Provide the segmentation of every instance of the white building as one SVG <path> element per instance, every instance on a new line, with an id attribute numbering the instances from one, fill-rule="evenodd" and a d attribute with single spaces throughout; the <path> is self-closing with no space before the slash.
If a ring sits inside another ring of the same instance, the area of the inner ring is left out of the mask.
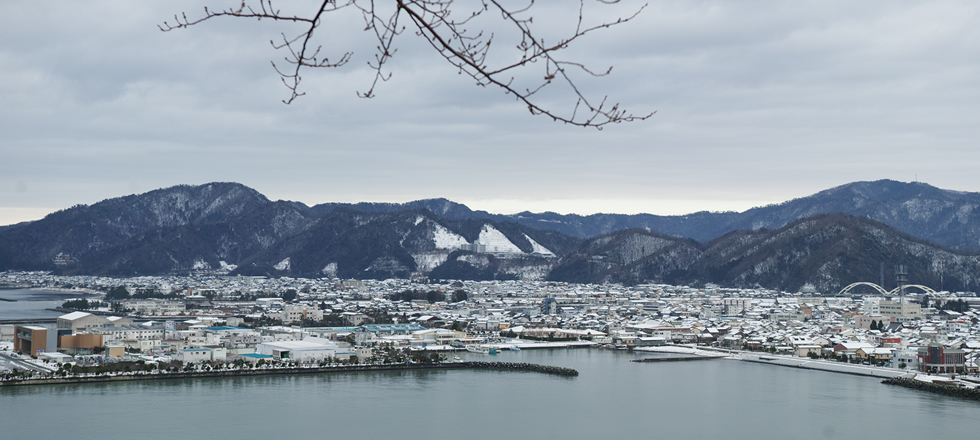
<path id="1" fill-rule="evenodd" d="M 155 340 L 162 340 L 164 335 L 164 330 L 161 328 L 149 328 L 142 326 L 122 326 L 120 327 L 110 327 L 97 329 L 94 333 L 98 333 L 103 335 L 106 341 L 132 341 Z"/>
<path id="2" fill-rule="evenodd" d="M 70 329 L 75 332 L 105 327 L 114 325 L 111 321 L 103 317 L 86 312 L 76 311 L 57 317 L 57 328 L 62 329 Z"/>
<path id="3" fill-rule="evenodd" d="M 181 360 L 186 363 L 193 363 L 205 361 L 209 361 L 211 358 L 211 350 L 207 348 L 201 348 L 185 349 L 181 351 Z"/>
<path id="4" fill-rule="evenodd" d="M 224 362 L 227 357 L 227 350 L 223 347 L 200 347 L 198 348 L 185 349 L 181 351 L 181 360 L 188 363 L 207 361 L 217 361 Z"/>
<path id="5" fill-rule="evenodd" d="M 919 304 L 910 303 L 906 300 L 902 301 L 893 301 L 883 300 L 879 302 L 878 307 L 880 314 L 887 317 L 892 317 L 901 322 L 906 322 L 912 320 L 921 318 L 921 309 Z"/>
<path id="6" fill-rule="evenodd" d="M 159 299 L 147 299 L 143 300 L 132 300 L 122 301 L 123 307 L 130 309 L 135 313 L 139 315 L 150 316 L 170 316 L 181 315 L 186 311 L 186 307 L 184 303 L 180 301 L 176 301 Z"/>
<path id="7" fill-rule="evenodd" d="M 897 349 L 892 352 L 891 364 L 893 368 L 898 368 L 904 363 L 904 369 L 908 369 L 914 371 L 918 371 L 918 348 L 912 348 L 910 349 Z"/>
<path id="8" fill-rule="evenodd" d="M 276 359 L 287 359 L 302 362 L 315 362 L 326 358 L 337 357 L 341 347 L 333 341 L 319 338 L 308 338 L 301 341 L 278 341 L 264 342 L 256 346 L 256 353 L 258 354 L 271 356 Z"/>
<path id="9" fill-rule="evenodd" d="M 323 318 L 323 311 L 314 306 L 303 304 L 291 304 L 285 306 L 281 312 L 269 313 L 270 318 L 280 319 L 283 324 L 301 323 L 302 321 L 307 319 L 320 322 Z"/>

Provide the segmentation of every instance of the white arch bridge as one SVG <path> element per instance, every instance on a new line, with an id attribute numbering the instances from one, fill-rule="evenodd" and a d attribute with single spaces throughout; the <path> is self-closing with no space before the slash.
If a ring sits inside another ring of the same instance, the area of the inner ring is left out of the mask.
<path id="1" fill-rule="evenodd" d="M 885 290 L 884 288 L 874 283 L 868 282 L 856 282 L 844 287 L 838 294 L 838 296 L 847 294 L 854 288 L 862 285 L 871 287 L 883 295 L 894 295 L 898 294 L 901 287 L 897 287 L 890 291 Z M 915 284 L 911 284 L 907 285 L 903 285 L 904 289 L 912 288 L 916 288 L 929 295 L 938 294 L 935 290 L 927 286 Z"/>

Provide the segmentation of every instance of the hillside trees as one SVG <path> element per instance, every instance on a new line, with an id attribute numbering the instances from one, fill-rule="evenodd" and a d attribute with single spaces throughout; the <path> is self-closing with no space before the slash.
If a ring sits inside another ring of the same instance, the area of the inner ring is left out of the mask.
<path id="1" fill-rule="evenodd" d="M 428 291 L 416 290 L 405 290 L 405 291 L 389 294 L 389 299 L 393 301 L 401 301 L 424 300 L 428 301 L 430 303 L 441 302 L 446 300 L 445 294 L 441 292 L 433 290 Z"/>
<path id="2" fill-rule="evenodd" d="M 465 290 L 460 289 L 456 290 L 452 293 L 452 301 L 450 302 L 455 302 L 453 303 L 464 301 L 468 299 L 468 294 Z"/>
<path id="3" fill-rule="evenodd" d="M 436 291 L 427 291 L 426 294 L 426 300 L 431 304 L 438 302 L 443 302 L 446 298 L 444 293 Z"/>
<path id="4" fill-rule="evenodd" d="M 969 309 L 969 305 L 966 301 L 962 299 L 947 301 L 940 307 L 942 310 L 946 310 L 953 311 L 961 313 L 965 312 Z"/>
<path id="5" fill-rule="evenodd" d="M 109 300 L 118 300 L 127 299 L 131 296 L 129 292 L 125 286 L 118 286 L 114 287 L 107 292 L 106 299 Z"/>
<path id="6" fill-rule="evenodd" d="M 78 299 L 65 301 L 61 306 L 62 308 L 80 310 L 88 310 L 97 308 L 105 306 L 105 303 L 98 301 L 89 301 L 85 298 L 80 298 Z"/>
<path id="7" fill-rule="evenodd" d="M 436 52 L 460 74 L 470 76 L 478 86 L 497 88 L 512 96 L 532 113 L 573 125 L 600 128 L 607 124 L 646 119 L 653 114 L 633 115 L 603 97 L 587 95 L 579 85 L 583 78 L 605 76 L 611 72 L 611 67 L 596 71 L 581 62 L 563 57 L 570 45 L 593 32 L 627 22 L 641 12 L 645 5 L 612 21 L 589 20 L 592 5 L 607 6 L 620 0 L 598 0 L 589 3 L 588 12 L 585 0 L 579 0 L 577 20 L 561 37 L 553 38 L 547 26 L 536 26 L 531 11 L 537 11 L 534 0 L 325 0 L 306 10 L 289 3 L 285 12 L 270 0 L 244 0 L 235 7 L 215 10 L 205 8 L 203 17 L 190 18 L 184 12 L 159 26 L 162 31 L 186 28 L 217 17 L 231 17 L 267 20 L 294 26 L 270 44 L 285 53 L 284 61 L 271 63 L 289 92 L 287 104 L 306 93 L 299 90 L 303 73 L 310 68 L 336 68 L 344 66 L 353 59 L 354 49 L 339 46 L 334 42 L 321 44 L 329 30 L 320 27 L 331 20 L 361 18 L 376 45 L 373 60 L 367 62 L 372 76 L 369 86 L 356 94 L 364 98 L 373 98 L 377 86 L 393 76 L 387 67 L 397 52 L 396 37 L 415 36 Z M 554 91 L 571 97 L 570 109 L 558 110 L 553 105 Z M 555 14 L 542 14 L 538 16 L 546 21 Z"/>

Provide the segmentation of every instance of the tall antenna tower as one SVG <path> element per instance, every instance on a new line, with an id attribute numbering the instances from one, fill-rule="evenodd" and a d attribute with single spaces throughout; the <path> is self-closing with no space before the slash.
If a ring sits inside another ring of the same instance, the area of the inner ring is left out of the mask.
<path id="1" fill-rule="evenodd" d="M 900 298 L 900 304 L 904 304 L 904 294 L 905 286 L 908 281 L 908 273 L 907 266 L 903 265 L 897 265 L 895 273 L 896 278 L 896 282 Z"/>

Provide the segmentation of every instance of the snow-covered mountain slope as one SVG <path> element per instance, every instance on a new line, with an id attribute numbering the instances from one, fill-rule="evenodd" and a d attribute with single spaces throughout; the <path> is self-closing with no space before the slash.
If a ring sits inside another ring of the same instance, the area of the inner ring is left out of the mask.
<path id="1" fill-rule="evenodd" d="M 432 230 L 433 238 L 433 243 L 436 249 L 451 250 L 457 249 L 461 246 L 469 244 L 465 238 L 449 230 L 440 224 L 435 223 Z"/>
<path id="2" fill-rule="evenodd" d="M 518 254 L 523 252 L 520 248 L 513 243 L 502 233 L 491 225 L 487 224 L 482 229 L 476 241 L 477 243 L 485 245 L 487 252 L 494 253 L 513 253 Z"/>
<path id="3" fill-rule="evenodd" d="M 539 254 L 547 256 L 555 256 L 555 254 L 548 249 L 541 245 L 525 234 L 524 236 L 530 243 L 532 247 L 532 253 Z"/>

